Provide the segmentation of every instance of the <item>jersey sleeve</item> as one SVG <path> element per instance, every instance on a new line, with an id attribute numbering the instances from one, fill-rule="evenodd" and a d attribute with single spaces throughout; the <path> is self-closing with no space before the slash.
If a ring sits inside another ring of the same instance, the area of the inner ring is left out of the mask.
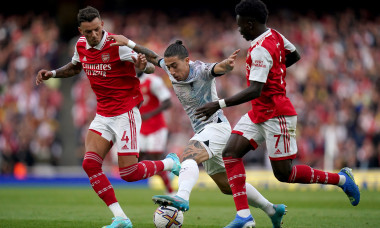
<path id="1" fill-rule="evenodd" d="M 80 60 L 79 55 L 77 51 L 77 47 L 75 45 L 74 54 L 71 61 L 72 64 L 75 65 L 80 62 Z"/>
<path id="2" fill-rule="evenodd" d="M 151 89 L 152 93 L 157 97 L 160 102 L 161 102 L 170 98 L 171 96 L 170 92 L 164 83 L 164 82 L 161 78 L 157 76 L 158 77 L 154 77 L 153 81 L 152 79 Z"/>
<path id="3" fill-rule="evenodd" d="M 169 76 L 170 74 L 170 72 L 166 66 L 164 59 L 163 58 L 159 60 L 159 65 Z"/>
<path id="4" fill-rule="evenodd" d="M 268 51 L 264 48 L 260 46 L 259 46 L 255 48 L 254 48 L 251 53 L 252 64 L 250 68 L 249 80 L 252 81 L 256 81 L 264 83 L 266 83 L 269 72 L 273 64 L 273 60 L 271 56 Z"/>
<path id="5" fill-rule="evenodd" d="M 218 63 L 205 63 L 198 60 L 198 61 L 195 62 L 195 68 L 197 72 L 197 75 L 199 75 L 203 78 L 207 80 L 210 80 L 219 75 L 213 74 L 213 70 L 214 66 Z"/>
<path id="6" fill-rule="evenodd" d="M 294 52 L 296 49 L 296 47 L 288 40 L 282 35 L 281 35 L 283 39 L 284 43 L 284 47 L 287 51 L 288 50 L 289 53 Z"/>
<path id="7" fill-rule="evenodd" d="M 134 63 L 134 60 L 133 62 L 132 56 L 136 58 L 138 57 L 137 53 L 133 51 L 133 50 L 126 46 L 119 46 L 119 54 L 121 61 L 128 61 Z"/>

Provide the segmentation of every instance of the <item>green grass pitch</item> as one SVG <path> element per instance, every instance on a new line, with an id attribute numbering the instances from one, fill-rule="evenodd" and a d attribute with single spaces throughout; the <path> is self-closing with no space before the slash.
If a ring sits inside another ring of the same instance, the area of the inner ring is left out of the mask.
<path id="1" fill-rule="evenodd" d="M 111 222 L 112 214 L 102 201 L 98 198 L 90 187 L 65 187 L 61 188 L 55 187 L 0 187 L 0 228 L 51 228 L 99 228 Z M 261 193 L 272 202 L 287 204 L 288 213 L 284 218 L 283 228 L 304 228 L 308 227 L 325 228 L 373 228 L 380 227 L 380 193 L 376 191 L 362 191 L 360 204 L 356 207 L 351 206 L 346 196 L 340 189 L 332 190 L 293 191 L 285 190 L 264 190 L 260 189 Z M 195 189 L 191 195 L 190 210 L 185 213 L 184 228 L 198 227 L 200 228 L 223 227 L 234 218 L 235 212 L 232 197 L 221 194 L 215 189 Z M 156 194 L 162 194 L 162 191 L 145 188 L 125 188 L 116 186 L 115 190 L 120 203 L 136 228 L 154 227 L 152 220 L 154 212 L 157 206 L 151 201 L 151 197 Z M 272 228 L 270 220 L 261 210 L 250 208 L 256 222 L 256 228 Z"/>

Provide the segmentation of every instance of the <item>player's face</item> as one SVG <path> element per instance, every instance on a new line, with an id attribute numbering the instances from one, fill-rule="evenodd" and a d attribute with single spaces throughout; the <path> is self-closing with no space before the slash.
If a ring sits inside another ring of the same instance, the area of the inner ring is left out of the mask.
<path id="1" fill-rule="evenodd" d="M 249 21 L 248 18 L 244 17 L 242 17 L 239 15 L 238 14 L 236 18 L 237 22 L 237 26 L 238 24 L 240 34 L 244 37 L 243 38 L 247 40 L 247 41 L 252 40 L 253 40 L 253 37 L 251 36 L 252 28 L 252 22 Z"/>
<path id="2" fill-rule="evenodd" d="M 183 59 L 178 58 L 178 56 L 173 56 L 171 57 L 166 57 L 164 58 L 166 66 L 170 72 L 171 75 L 178 81 L 182 81 L 186 80 L 189 74 L 189 57 L 187 57 Z"/>
<path id="3" fill-rule="evenodd" d="M 100 18 L 96 18 L 90 22 L 83 22 L 81 23 L 79 28 L 78 28 L 81 34 L 84 35 L 89 45 L 93 47 L 99 44 L 102 38 L 103 33 L 103 27 L 104 23 Z"/>

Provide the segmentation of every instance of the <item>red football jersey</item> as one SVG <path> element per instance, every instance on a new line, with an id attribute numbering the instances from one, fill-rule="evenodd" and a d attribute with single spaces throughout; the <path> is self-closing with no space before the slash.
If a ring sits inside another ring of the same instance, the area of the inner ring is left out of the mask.
<path id="1" fill-rule="evenodd" d="M 252 109 L 248 113 L 249 116 L 254 123 L 260 123 L 277 116 L 283 115 L 288 116 L 298 115 L 297 114 L 290 100 L 286 95 L 286 84 L 285 80 L 286 74 L 285 55 L 295 50 L 294 44 L 292 44 L 276 31 L 272 29 L 269 29 L 257 38 L 251 43 L 246 60 L 246 75 L 248 86 L 251 81 L 257 81 L 265 83 L 260 97 L 251 101 Z"/>
<path id="2" fill-rule="evenodd" d="M 144 98 L 144 102 L 140 108 L 140 113 L 143 114 L 151 111 L 158 108 L 161 102 L 169 98 L 170 98 L 170 93 L 163 81 L 160 77 L 150 74 L 143 74 L 140 78 L 141 86 L 141 90 Z M 156 115 L 149 119 L 143 120 L 141 128 L 141 134 L 146 135 L 155 132 L 160 129 L 166 128 L 166 123 L 162 112 Z"/>
<path id="3" fill-rule="evenodd" d="M 84 70 L 91 84 L 91 86 L 97 98 L 97 113 L 102 116 L 109 117 L 120 115 L 130 110 L 143 101 L 143 98 L 140 89 L 140 82 L 136 75 L 133 61 L 131 57 L 138 55 L 126 46 L 110 46 L 114 41 L 107 40 L 108 33 L 104 31 L 103 37 L 100 43 L 94 47 L 89 46 L 84 36 L 80 37 L 76 44 L 75 51 L 72 61 L 73 64 L 81 63 Z"/>

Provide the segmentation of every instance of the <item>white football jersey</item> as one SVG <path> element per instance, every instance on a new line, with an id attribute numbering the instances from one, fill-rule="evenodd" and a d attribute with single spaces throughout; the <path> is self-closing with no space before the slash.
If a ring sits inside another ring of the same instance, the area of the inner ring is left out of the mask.
<path id="1" fill-rule="evenodd" d="M 164 59 L 159 61 L 161 68 L 165 70 L 169 77 L 173 86 L 175 92 L 185 111 L 189 117 L 194 131 L 196 133 L 200 132 L 204 127 L 206 125 L 213 122 L 228 122 L 221 109 L 212 115 L 208 120 L 204 121 L 201 119 L 197 119 L 195 115 L 195 110 L 205 104 L 210 102 L 219 100 L 216 89 L 215 78 L 212 73 L 212 69 L 216 63 L 206 63 L 199 61 L 190 61 L 190 69 L 188 77 L 185 81 L 177 81 L 170 73 L 166 66 Z"/>

